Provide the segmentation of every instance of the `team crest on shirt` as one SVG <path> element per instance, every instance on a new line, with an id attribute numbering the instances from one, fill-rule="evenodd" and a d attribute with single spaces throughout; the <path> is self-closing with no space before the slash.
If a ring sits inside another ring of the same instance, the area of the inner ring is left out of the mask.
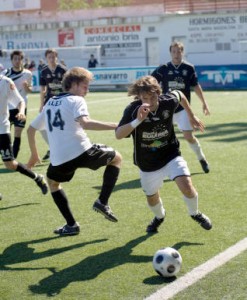
<path id="1" fill-rule="evenodd" d="M 187 76 L 188 71 L 186 70 L 182 70 L 182 74 L 183 76 Z"/>
<path id="2" fill-rule="evenodd" d="M 168 75 L 173 75 L 173 71 L 171 69 L 168 73 Z"/>
<path id="3" fill-rule="evenodd" d="M 169 118 L 170 114 L 168 110 L 164 110 L 162 113 L 162 117 L 163 115 L 164 120 Z"/>

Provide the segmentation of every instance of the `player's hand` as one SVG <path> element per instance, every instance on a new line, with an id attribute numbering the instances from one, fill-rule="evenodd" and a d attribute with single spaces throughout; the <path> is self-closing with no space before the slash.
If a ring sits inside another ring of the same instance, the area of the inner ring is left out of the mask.
<path id="1" fill-rule="evenodd" d="M 148 115 L 150 111 L 150 105 L 146 103 L 145 103 L 141 105 L 138 110 L 137 116 L 138 120 L 143 121 Z"/>
<path id="2" fill-rule="evenodd" d="M 39 156 L 38 157 L 34 156 L 31 156 L 27 164 L 26 163 L 27 168 L 31 169 L 37 165 L 41 165 L 42 163 L 42 162 Z"/>
<path id="3" fill-rule="evenodd" d="M 25 114 L 19 112 L 15 117 L 19 120 L 21 121 L 25 121 L 26 119 L 26 118 Z"/>
<path id="4" fill-rule="evenodd" d="M 191 119 L 190 117 L 190 122 L 194 130 L 201 130 L 199 131 L 204 132 L 205 126 L 204 124 L 198 117 L 194 116 Z"/>
<path id="5" fill-rule="evenodd" d="M 30 87 L 30 86 L 27 81 L 24 81 L 23 84 L 23 86 L 26 92 L 28 92 Z"/>
<path id="6" fill-rule="evenodd" d="M 207 104 L 206 103 L 202 105 L 204 106 L 202 107 L 204 115 L 207 115 L 205 116 L 210 115 L 210 111 Z"/>

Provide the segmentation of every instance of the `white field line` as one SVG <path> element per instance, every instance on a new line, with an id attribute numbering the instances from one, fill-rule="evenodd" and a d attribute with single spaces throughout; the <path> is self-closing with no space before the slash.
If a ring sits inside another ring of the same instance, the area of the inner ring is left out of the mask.
<path id="1" fill-rule="evenodd" d="M 88 105 L 101 103 L 104 102 L 108 102 L 120 100 L 127 100 L 128 98 L 127 96 L 125 97 L 110 98 L 108 99 L 100 99 L 92 101 L 90 101 L 89 100 Z M 28 109 L 28 113 L 30 111 L 38 111 L 39 109 L 39 104 L 38 102 L 37 108 Z M 131 99 L 129 99 L 129 102 L 131 102 Z"/>
<path id="2" fill-rule="evenodd" d="M 164 287 L 159 290 L 145 299 L 146 300 L 165 300 L 170 299 L 178 293 L 184 290 L 188 287 L 192 285 L 204 277 L 208 274 L 229 261 L 247 249 L 247 237 L 227 249 L 206 262 L 199 266 L 195 268 L 190 272 Z"/>

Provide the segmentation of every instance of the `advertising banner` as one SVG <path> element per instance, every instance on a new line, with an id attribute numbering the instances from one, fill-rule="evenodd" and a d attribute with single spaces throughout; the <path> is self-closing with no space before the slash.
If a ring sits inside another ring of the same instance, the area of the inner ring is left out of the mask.
<path id="1" fill-rule="evenodd" d="M 247 65 L 224 65 L 220 66 L 197 66 L 196 69 L 198 76 L 199 81 L 203 89 L 208 90 L 236 90 L 240 89 L 243 90 L 247 90 Z"/>

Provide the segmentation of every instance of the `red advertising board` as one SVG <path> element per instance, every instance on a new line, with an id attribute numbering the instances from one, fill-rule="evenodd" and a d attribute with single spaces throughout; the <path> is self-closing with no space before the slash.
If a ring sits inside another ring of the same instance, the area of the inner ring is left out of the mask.
<path id="1" fill-rule="evenodd" d="M 74 29 L 67 28 L 65 29 L 59 29 L 58 32 L 58 43 L 59 47 L 73 47 L 74 45 L 75 40 L 74 39 Z"/>

